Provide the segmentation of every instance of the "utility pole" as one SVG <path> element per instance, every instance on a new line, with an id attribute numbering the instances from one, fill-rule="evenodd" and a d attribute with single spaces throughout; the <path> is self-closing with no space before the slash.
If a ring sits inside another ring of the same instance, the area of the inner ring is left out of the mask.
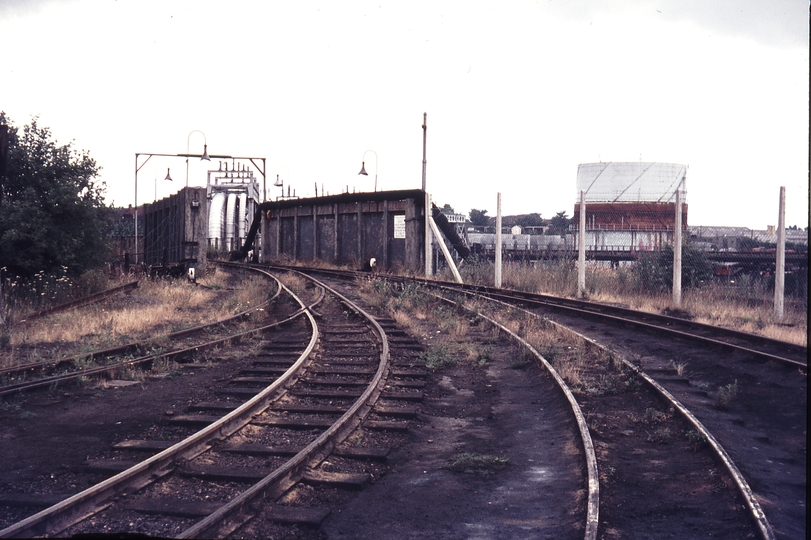
<path id="1" fill-rule="evenodd" d="M 427 124 L 427 113 L 424 113 L 423 127 L 423 149 L 422 172 L 422 190 L 424 191 L 425 199 L 424 205 L 425 211 L 425 221 L 424 225 L 425 231 L 425 274 L 426 278 L 430 277 L 433 273 L 432 268 L 433 264 L 432 257 L 432 236 L 429 221 L 431 217 L 430 200 L 430 196 L 427 191 L 426 182 L 426 165 L 427 167 L 426 154 Z"/>
<path id="2" fill-rule="evenodd" d="M 494 288 L 501 288 L 502 284 L 502 250 L 503 246 L 502 231 L 501 195 L 501 192 L 497 192 L 497 199 L 496 221 L 495 242 L 495 265 Z"/>
<path id="3" fill-rule="evenodd" d="M 586 292 L 585 279 L 585 275 L 586 227 L 586 216 L 585 191 L 581 190 L 580 195 L 579 233 L 578 237 L 579 241 L 578 250 L 578 276 L 577 295 L 581 298 L 585 297 Z"/>
<path id="4" fill-rule="evenodd" d="M 672 280 L 673 284 L 672 289 L 672 300 L 674 308 L 680 308 L 682 301 L 682 241 L 682 206 L 681 183 L 676 192 L 676 209 L 674 235 L 674 250 L 673 273 Z"/>
<path id="5" fill-rule="evenodd" d="M 777 231 L 776 248 L 775 282 L 774 289 L 774 314 L 775 318 L 778 322 L 783 320 L 784 314 L 785 263 L 785 186 L 781 186 L 779 197 L 779 210 Z"/>

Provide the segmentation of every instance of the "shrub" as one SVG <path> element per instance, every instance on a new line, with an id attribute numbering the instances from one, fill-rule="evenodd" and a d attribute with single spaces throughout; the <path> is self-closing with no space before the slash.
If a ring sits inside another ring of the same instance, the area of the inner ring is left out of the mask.
<path id="1" fill-rule="evenodd" d="M 444 345 L 439 345 L 426 352 L 421 354 L 420 358 L 425 362 L 426 368 L 431 371 L 435 371 L 444 367 L 453 365 L 457 363 L 457 358 L 453 355 L 448 347 Z"/>
<path id="2" fill-rule="evenodd" d="M 660 251 L 646 252 L 642 253 L 633 268 L 638 287 L 653 293 L 659 293 L 672 290 L 673 280 L 673 260 L 674 254 L 672 245 L 664 245 Z M 686 289 L 696 287 L 711 280 L 714 268 L 704 252 L 687 244 L 682 247 L 682 288 Z"/>

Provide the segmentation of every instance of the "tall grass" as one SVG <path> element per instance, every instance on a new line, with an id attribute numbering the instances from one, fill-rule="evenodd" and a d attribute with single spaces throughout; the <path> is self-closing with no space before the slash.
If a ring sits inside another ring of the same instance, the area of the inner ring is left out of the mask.
<path id="1" fill-rule="evenodd" d="M 141 280 L 138 289 L 125 296 L 111 299 L 104 302 L 26 322 L 15 319 L 19 323 L 6 326 L 4 331 L 7 337 L 5 346 L 0 346 L 0 368 L 36 360 L 42 357 L 77 355 L 138 340 L 153 338 L 175 331 L 219 320 L 253 307 L 267 299 L 269 288 L 266 280 L 251 274 L 241 277 L 237 286 L 227 287 L 228 274 L 224 272 L 215 272 L 198 282 L 207 287 L 199 287 L 184 280 Z"/>
<path id="2" fill-rule="evenodd" d="M 775 321 L 773 313 L 774 292 L 765 281 L 744 275 L 737 277 L 734 284 L 709 280 L 683 290 L 681 311 L 692 319 L 709 324 L 731 328 L 803 345 L 807 345 L 807 294 L 786 295 L 783 321 Z M 616 304 L 651 313 L 668 313 L 672 306 L 671 292 L 656 292 L 657 288 L 644 281 L 648 273 L 639 271 L 630 265 L 621 265 L 615 268 L 597 263 L 586 263 L 586 287 L 587 299 L 597 302 Z M 573 261 L 560 259 L 551 261 L 519 262 L 506 262 L 502 269 L 502 287 L 528 292 L 565 297 L 575 297 L 577 293 L 577 270 Z M 472 264 L 466 264 L 459 268 L 465 283 L 493 286 L 494 280 L 494 264 L 488 260 Z M 443 279 L 453 280 L 449 273 L 439 276 Z"/>
<path id="3" fill-rule="evenodd" d="M 63 266 L 51 275 L 41 271 L 28 279 L 17 276 L 9 275 L 0 268 L 0 275 L 3 279 L 3 300 L 0 304 L 4 311 L 2 319 L 11 324 L 43 309 L 104 290 L 108 287 L 108 278 L 103 270 L 97 270 L 89 271 L 77 277 L 69 277 L 68 268 Z"/>

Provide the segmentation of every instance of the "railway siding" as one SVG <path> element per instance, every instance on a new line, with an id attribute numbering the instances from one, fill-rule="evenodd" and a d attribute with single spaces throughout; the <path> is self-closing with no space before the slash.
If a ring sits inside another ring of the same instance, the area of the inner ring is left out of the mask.
<path id="1" fill-rule="evenodd" d="M 348 538 L 363 534 L 383 538 L 400 538 L 406 533 L 477 535 L 551 534 L 560 538 L 583 538 L 587 496 L 582 457 L 571 416 L 548 376 L 518 348 L 495 338 L 482 319 L 456 313 L 471 345 L 480 344 L 479 354 L 427 371 L 425 362 L 440 341 L 440 330 L 408 335 L 381 311 L 374 324 L 389 333 L 390 364 L 375 390 L 379 398 L 360 405 L 369 414 L 293 473 L 287 488 L 265 490 L 264 504 L 238 494 L 308 446 L 362 394 L 363 382 L 375 373 L 382 348 L 349 323 L 355 311 L 328 300 L 315 313 L 323 330 L 319 345 L 290 390 L 227 440 L 214 440 L 177 463 L 173 473 L 112 508 L 73 527 L 68 532 L 136 531 L 187 537 L 235 535 L 254 538 L 294 534 L 302 538 Z M 597 453 L 600 481 L 600 538 L 674 534 L 689 537 L 716 533 L 744 538 L 757 536 L 755 524 L 746 517 L 745 501 L 693 426 L 655 392 L 645 389 L 643 369 L 713 432 L 743 473 L 778 538 L 792 538 L 803 531 L 805 483 L 794 473 L 805 470 L 805 405 L 798 411 L 795 393 L 805 398 L 804 369 L 722 346 L 702 347 L 681 338 L 672 340 L 600 323 L 593 315 L 585 322 L 574 316 L 567 324 L 592 336 L 594 342 L 570 340 L 561 329 L 553 345 L 538 348 L 557 365 L 569 356 L 580 357 L 579 369 L 566 375 L 582 408 Z M 8 505 L 16 495 L 18 508 L 34 508 L 112 474 L 227 414 L 290 368 L 300 336 L 276 330 L 265 344 L 248 336 L 234 345 L 246 359 L 221 353 L 182 367 L 189 380 L 220 364 L 241 368 L 208 383 L 195 397 L 151 415 L 161 421 L 133 429 L 84 461 L 51 475 L 55 485 L 14 494 L 0 485 L 0 502 L 7 505 L 0 516 L 0 527 L 23 516 Z M 510 322 L 517 311 L 496 313 L 528 340 L 533 329 L 529 318 Z M 205 524 L 226 500 L 235 507 L 224 525 Z M 457 465 L 473 458 L 488 461 L 494 467 L 485 473 L 470 464 Z M 298 284 L 297 290 L 316 298 L 319 286 Z M 356 285 L 345 285 L 341 293 L 358 301 Z M 546 313 L 536 306 L 537 315 L 565 322 L 566 315 Z M 598 351 L 596 342 L 612 347 L 614 355 Z M 633 367 L 621 363 L 618 354 L 633 360 Z M 69 393 L 53 403 L 62 408 Z"/>

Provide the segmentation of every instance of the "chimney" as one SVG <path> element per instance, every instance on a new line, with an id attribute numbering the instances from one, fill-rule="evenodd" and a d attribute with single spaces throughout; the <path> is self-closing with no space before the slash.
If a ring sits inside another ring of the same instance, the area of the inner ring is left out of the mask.
<path id="1" fill-rule="evenodd" d="M 767 225 L 767 229 L 766 231 L 767 235 L 771 236 L 776 234 L 776 227 L 773 225 Z"/>

